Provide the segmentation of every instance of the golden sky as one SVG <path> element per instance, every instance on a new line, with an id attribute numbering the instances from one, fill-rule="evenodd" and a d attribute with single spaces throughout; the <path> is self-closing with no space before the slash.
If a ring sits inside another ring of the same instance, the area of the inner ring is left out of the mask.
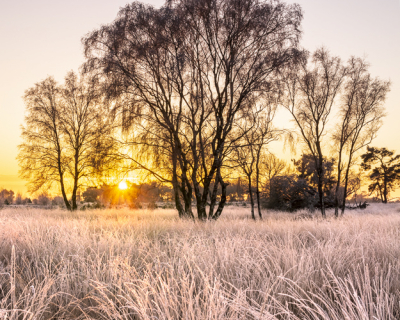
<path id="1" fill-rule="evenodd" d="M 69 70 L 77 70 L 83 61 L 81 37 L 102 24 L 110 22 L 115 18 L 119 8 L 128 2 L 124 0 L 72 0 L 68 1 L 54 0 L 1 0 L 0 5 L 0 187 L 11 188 L 16 191 L 25 191 L 24 182 L 18 179 L 18 165 L 15 159 L 17 155 L 17 146 L 20 142 L 20 127 L 24 119 L 24 105 L 22 99 L 25 90 L 50 75 L 61 81 Z M 296 2 L 300 4 L 304 11 L 302 46 L 309 50 L 313 50 L 322 45 L 326 46 L 334 55 L 340 55 L 345 61 L 352 55 L 366 57 L 372 66 L 370 70 L 373 75 L 392 80 L 392 89 L 388 97 L 386 105 L 388 115 L 378 137 L 372 145 L 400 151 L 400 0 L 290 0 L 289 3 Z M 290 118 L 282 111 L 278 116 L 276 126 L 291 126 Z M 281 143 L 273 148 L 279 155 L 290 159 L 291 155 L 287 152 L 283 153 Z M 154 0 L 145 1 L 154 5 L 160 5 L 164 1 Z"/>

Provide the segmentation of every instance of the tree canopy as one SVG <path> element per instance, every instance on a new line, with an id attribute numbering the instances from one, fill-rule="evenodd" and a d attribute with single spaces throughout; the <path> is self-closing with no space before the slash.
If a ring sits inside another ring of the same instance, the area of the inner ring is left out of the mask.
<path id="1" fill-rule="evenodd" d="M 227 183 L 223 177 L 223 166 L 233 142 L 240 138 L 233 133 L 238 121 L 246 119 L 254 107 L 262 104 L 264 99 L 275 91 L 277 71 L 292 63 L 299 53 L 297 48 L 301 33 L 300 28 L 302 13 L 299 5 L 289 5 L 279 1 L 235 0 L 181 0 L 170 2 L 158 9 L 135 2 L 121 9 L 116 20 L 87 35 L 83 40 L 87 61 L 84 69 L 102 74 L 108 86 L 107 93 L 119 99 L 122 126 L 127 129 L 134 126 L 131 143 L 137 147 L 138 155 L 151 153 L 153 168 L 147 168 L 172 185 L 175 193 L 175 202 L 180 216 L 193 217 L 191 202 L 194 193 L 199 220 L 219 218 L 225 203 Z M 217 199 L 213 194 L 218 191 L 218 186 L 222 189 L 216 211 L 206 211 L 206 202 L 211 201 L 210 209 L 215 207 Z M 143 164 L 143 159 L 136 157 L 133 161 Z"/>

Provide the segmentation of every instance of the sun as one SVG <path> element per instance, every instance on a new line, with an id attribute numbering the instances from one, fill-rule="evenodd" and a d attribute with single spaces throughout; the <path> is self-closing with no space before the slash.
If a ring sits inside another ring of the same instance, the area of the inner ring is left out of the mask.
<path id="1" fill-rule="evenodd" d="M 121 190 L 125 190 L 129 187 L 128 186 L 127 184 L 124 180 L 120 182 L 118 186 L 119 189 Z"/>

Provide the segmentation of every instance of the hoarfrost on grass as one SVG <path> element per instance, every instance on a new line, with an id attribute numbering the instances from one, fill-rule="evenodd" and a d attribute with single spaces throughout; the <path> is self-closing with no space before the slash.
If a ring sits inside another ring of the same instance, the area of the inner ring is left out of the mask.
<path id="1" fill-rule="evenodd" d="M 294 215 L 278 212 L 265 214 L 264 221 L 251 221 L 248 209 L 229 206 L 220 220 L 206 223 L 178 220 L 175 210 L 105 210 L 77 212 L 19 209 L 3 209 L 0 213 L 0 319 L 48 319 L 52 318 L 75 319 L 339 319 L 400 319 L 400 217 L 398 204 L 378 205 L 373 204 L 365 210 L 350 212 L 340 219 L 333 219 L 332 212 L 326 221 L 305 211 Z"/>

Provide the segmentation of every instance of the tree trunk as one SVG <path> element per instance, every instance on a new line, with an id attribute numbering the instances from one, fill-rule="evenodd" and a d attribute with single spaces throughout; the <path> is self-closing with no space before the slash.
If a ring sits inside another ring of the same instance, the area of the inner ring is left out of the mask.
<path id="1" fill-rule="evenodd" d="M 207 214 L 206 210 L 207 200 L 209 196 L 210 185 L 215 173 L 215 178 L 214 180 L 216 184 L 218 180 L 218 175 L 222 161 L 218 156 L 218 149 L 214 153 L 214 161 L 210 171 L 204 181 L 203 190 L 203 194 L 200 193 L 197 180 L 193 180 L 193 184 L 197 184 L 196 191 L 196 196 L 198 216 L 199 220 L 207 220 Z"/>
<path id="2" fill-rule="evenodd" d="M 62 195 L 64 202 L 66 206 L 67 210 L 71 211 L 72 210 L 70 202 L 69 202 L 66 194 L 65 189 L 63 178 L 61 178 L 60 182 Z"/>
<path id="3" fill-rule="evenodd" d="M 61 165 L 61 149 L 57 132 L 55 132 L 56 137 L 57 141 L 57 145 L 56 143 L 57 149 L 58 160 L 57 162 L 58 170 L 60 178 L 60 185 L 63 198 L 64 202 L 66 206 L 67 210 L 71 211 L 72 210 L 70 202 L 68 200 L 65 189 L 63 174 L 64 175 Z M 55 122 L 53 122 L 53 123 L 55 127 Z"/>
<path id="4" fill-rule="evenodd" d="M 384 188 L 383 193 L 384 199 L 383 203 L 385 203 L 386 205 L 387 201 L 387 192 L 388 194 L 387 187 L 387 175 L 385 171 L 384 174 L 384 186 L 383 186 Z"/>
<path id="5" fill-rule="evenodd" d="M 256 195 L 257 205 L 259 217 L 261 220 L 262 218 L 261 206 L 260 199 L 260 194 L 259 185 L 259 181 L 256 181 Z"/>
<path id="6" fill-rule="evenodd" d="M 259 169 L 259 163 L 261 148 L 260 148 L 257 153 L 256 164 L 256 192 L 257 206 L 258 210 L 259 218 L 262 219 L 262 214 L 261 209 L 260 198 L 259 181 L 259 174 L 260 176 Z"/>
<path id="7" fill-rule="evenodd" d="M 351 159 L 349 159 L 349 161 L 348 165 L 346 169 L 345 178 L 343 194 L 342 206 L 341 210 L 341 214 L 343 217 L 345 210 L 346 199 L 347 195 L 348 181 L 350 167 L 350 163 Z"/>
<path id="8" fill-rule="evenodd" d="M 322 217 L 326 217 L 324 201 L 324 197 L 323 186 L 321 177 L 319 177 L 318 182 L 318 187 L 319 199 L 321 210 Z"/>
<path id="9" fill-rule="evenodd" d="M 198 200 L 197 201 L 197 207 L 198 219 L 204 221 L 207 219 L 206 205 L 206 201 L 202 200 L 204 199 L 203 196 Z M 197 197 L 196 198 L 197 200 Z"/>
<path id="10" fill-rule="evenodd" d="M 349 175 L 353 152 L 353 144 L 350 150 L 348 162 L 345 175 L 345 180 L 344 184 L 343 197 L 342 203 L 341 214 L 343 216 L 345 211 L 345 207 L 347 194 L 348 182 Z"/>
<path id="11" fill-rule="evenodd" d="M 197 216 L 199 220 L 203 220 L 203 221 L 207 220 L 207 201 L 210 191 L 210 183 L 208 183 L 208 181 L 204 184 L 203 193 L 203 195 L 200 191 L 197 180 L 192 182 L 195 184 L 195 191 L 197 212 Z M 210 180 L 210 177 L 205 178 Z"/>
<path id="12" fill-rule="evenodd" d="M 222 191 L 221 195 L 221 199 L 216 212 L 213 217 L 214 220 L 217 220 L 220 216 L 222 212 L 226 202 L 226 194 L 228 183 L 224 183 L 222 177 L 220 173 L 220 171 L 218 171 L 217 180 L 220 182 Z"/>
<path id="13" fill-rule="evenodd" d="M 339 205 L 338 192 L 339 188 L 337 186 L 335 193 L 336 191 L 335 198 L 335 217 L 337 218 L 339 215 Z"/>
<path id="14" fill-rule="evenodd" d="M 76 196 L 78 187 L 77 189 L 77 179 L 74 179 L 74 185 L 72 193 L 72 200 L 71 198 L 72 204 L 72 211 L 78 210 L 77 209 L 77 198 Z"/>
<path id="15" fill-rule="evenodd" d="M 61 166 L 59 162 L 59 167 L 60 183 L 61 190 L 64 202 L 66 206 L 67 210 L 71 211 L 72 210 L 70 202 L 68 200 L 65 190 L 63 175 L 61 168 Z"/>
<path id="16" fill-rule="evenodd" d="M 321 147 L 319 142 L 317 142 L 318 160 L 316 164 L 317 164 L 318 184 L 318 188 L 320 207 L 321 213 L 324 218 L 326 217 L 324 201 L 323 182 L 323 178 L 324 174 L 323 169 L 323 159 Z"/>
<path id="17" fill-rule="evenodd" d="M 379 190 L 379 195 L 381 199 L 381 202 L 384 203 L 383 192 L 382 193 L 382 188 L 380 184 L 378 184 Z"/>
<path id="18" fill-rule="evenodd" d="M 174 149 L 172 156 L 172 167 L 173 165 L 172 172 L 172 183 L 174 195 L 175 202 L 175 206 L 178 212 L 178 214 L 180 218 L 184 218 L 185 214 L 182 206 L 179 194 L 179 190 L 177 174 L 177 157 L 176 152 Z"/>
<path id="19" fill-rule="evenodd" d="M 213 219 L 214 217 L 214 209 L 216 204 L 218 189 L 219 181 L 218 176 L 217 174 L 214 185 L 212 193 L 210 193 L 210 205 L 208 217 L 209 219 Z"/>
<path id="20" fill-rule="evenodd" d="M 183 195 L 185 206 L 185 217 L 189 218 L 194 219 L 194 216 L 192 210 L 192 188 L 189 181 L 185 177 L 186 189 L 184 185 L 183 186 Z M 183 181 L 182 184 L 184 184 Z"/>
<path id="21" fill-rule="evenodd" d="M 254 206 L 254 202 L 252 190 L 252 186 L 251 175 L 248 176 L 249 190 L 249 194 L 251 205 L 251 216 L 254 221 L 255 219 Z"/>
<path id="22" fill-rule="evenodd" d="M 176 208 L 178 212 L 178 214 L 180 218 L 184 218 L 185 214 L 180 200 L 179 193 L 179 189 L 177 183 L 173 182 L 173 188 L 175 203 Z"/>
<path id="23" fill-rule="evenodd" d="M 79 149 L 76 149 L 75 151 L 74 162 L 74 182 L 72 194 L 72 211 L 77 210 L 77 201 L 76 197 L 78 186 L 79 174 L 78 170 L 79 154 Z"/>
<path id="24" fill-rule="evenodd" d="M 336 188 L 335 193 L 335 217 L 338 217 L 339 215 L 339 193 L 341 181 L 341 174 L 342 170 L 341 165 L 342 151 L 341 148 L 339 152 L 338 167 L 338 171 Z"/>
<path id="25" fill-rule="evenodd" d="M 194 186 L 194 190 L 196 201 L 196 205 L 198 217 L 200 220 L 203 216 L 203 212 L 205 211 L 205 207 L 203 208 L 202 194 L 201 194 L 199 186 L 197 182 L 194 178 L 192 178 Z"/>
<path id="26" fill-rule="evenodd" d="M 72 193 L 72 211 L 78 210 L 77 209 L 77 203 L 76 198 L 77 190 L 77 186 L 74 180 L 74 187 Z"/>

